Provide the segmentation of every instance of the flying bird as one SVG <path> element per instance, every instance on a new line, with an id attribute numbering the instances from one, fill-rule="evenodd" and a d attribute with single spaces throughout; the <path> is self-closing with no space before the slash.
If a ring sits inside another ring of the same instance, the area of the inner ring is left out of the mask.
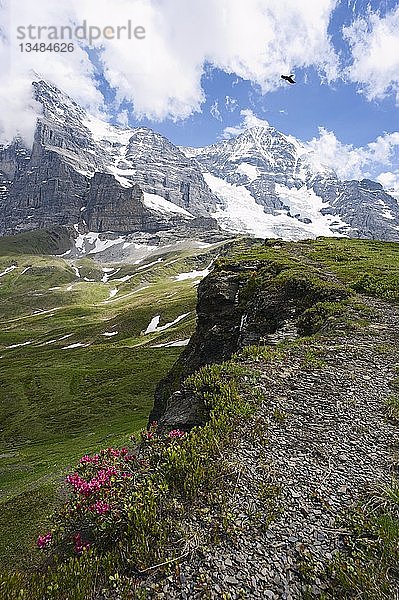
<path id="1" fill-rule="evenodd" d="M 286 75 L 281 75 L 281 78 L 285 80 L 286 81 L 291 84 L 295 84 L 296 83 L 293 78 L 295 76 L 292 74 L 288 76 Z"/>

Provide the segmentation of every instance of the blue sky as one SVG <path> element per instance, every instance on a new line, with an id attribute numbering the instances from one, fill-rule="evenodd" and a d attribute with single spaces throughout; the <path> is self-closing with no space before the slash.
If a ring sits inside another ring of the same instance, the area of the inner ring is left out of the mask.
<path id="1" fill-rule="evenodd" d="M 372 141 L 382 133 L 396 131 L 399 125 L 398 109 L 395 105 L 395 99 L 391 96 L 379 101 L 369 101 L 359 92 L 356 84 L 339 81 L 332 85 L 322 84 L 319 77 L 312 67 L 295 71 L 296 85 L 288 85 L 275 91 L 263 95 L 259 87 L 234 75 L 229 75 L 218 69 L 209 70 L 202 78 L 202 83 L 206 96 L 206 101 L 202 107 L 202 111 L 182 121 L 175 122 L 168 120 L 162 122 L 145 119 L 135 119 L 133 115 L 128 121 L 131 126 L 145 125 L 158 131 L 178 145 L 202 146 L 214 143 L 223 136 L 223 132 L 226 127 L 237 125 L 240 121 L 240 110 L 251 109 L 254 114 L 280 131 L 294 136 L 306 141 L 317 135 L 319 126 L 333 131 L 343 143 L 361 146 Z M 220 117 L 211 113 L 211 109 L 217 101 Z M 234 106 L 226 106 L 226 96 L 237 102 Z"/>

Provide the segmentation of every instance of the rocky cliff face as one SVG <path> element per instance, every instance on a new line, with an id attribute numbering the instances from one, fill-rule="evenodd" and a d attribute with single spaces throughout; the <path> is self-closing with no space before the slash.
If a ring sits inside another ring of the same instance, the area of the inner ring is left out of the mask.
<path id="1" fill-rule="evenodd" d="M 2 203 L 2 217 L 0 223 L 0 234 L 14 234 L 22 231 L 59 225 L 78 224 L 93 231 L 133 232 L 138 231 L 150 232 L 185 224 L 190 218 L 194 229 L 200 217 L 207 219 L 207 226 L 212 229 L 218 228 L 216 222 L 210 215 L 217 201 L 205 181 L 198 165 L 162 136 L 147 128 L 127 129 L 112 126 L 89 115 L 66 95 L 46 82 L 33 83 L 36 98 L 43 106 L 43 115 L 38 121 L 33 146 L 30 152 L 17 143 L 9 147 L 0 149 L 0 199 Z M 151 202 L 146 204 L 144 194 L 151 194 Z"/>
<path id="2" fill-rule="evenodd" d="M 220 260 L 211 274 L 202 281 L 198 290 L 197 317 L 197 328 L 187 347 L 170 373 L 157 387 L 154 406 L 149 421 L 159 421 L 161 427 L 170 428 L 177 427 L 188 429 L 204 421 L 204 408 L 182 384 L 185 378 L 206 364 L 222 362 L 243 347 L 255 344 L 273 345 L 285 339 L 291 340 L 305 333 L 314 333 L 304 315 L 318 303 L 329 302 L 338 302 L 349 297 L 352 293 L 349 289 L 339 284 L 325 274 L 321 275 L 310 268 L 307 274 L 293 262 L 274 261 L 238 261 L 228 256 Z"/>
<path id="3" fill-rule="evenodd" d="M 125 233 L 137 231 L 155 232 L 170 227 L 173 223 L 173 218 L 168 220 L 167 215 L 163 218 L 155 217 L 153 212 L 145 207 L 143 203 L 143 192 L 139 186 L 125 187 L 120 186 L 112 174 L 95 173 L 90 182 L 88 191 L 84 195 L 85 206 L 81 210 L 81 216 L 90 231 L 100 232 L 111 231 Z M 180 219 L 176 216 L 176 224 L 180 223 Z"/>
<path id="4" fill-rule="evenodd" d="M 208 216 L 216 209 L 217 198 L 213 195 L 205 181 L 201 171 L 196 162 L 185 156 L 180 150 L 164 137 L 148 128 L 139 128 L 133 131 L 124 156 L 120 161 L 117 168 L 121 177 L 134 181 L 146 192 L 159 195 L 169 201 L 197 216 Z"/>
<path id="5" fill-rule="evenodd" d="M 316 182 L 313 186 L 316 192 L 322 185 L 321 195 L 329 202 L 330 206 L 321 210 L 324 214 L 339 215 L 343 220 L 351 225 L 353 231 L 350 237 L 355 237 L 371 239 L 381 239 L 397 241 L 399 236 L 398 217 L 398 210 L 399 206 L 397 200 L 386 192 L 380 183 L 365 179 L 360 181 L 348 181 Z"/>

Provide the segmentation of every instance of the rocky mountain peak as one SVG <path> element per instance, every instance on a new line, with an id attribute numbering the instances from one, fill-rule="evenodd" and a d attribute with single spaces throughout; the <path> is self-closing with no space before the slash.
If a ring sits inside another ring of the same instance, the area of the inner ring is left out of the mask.
<path id="1" fill-rule="evenodd" d="M 229 232 L 250 234 L 260 237 L 281 237 L 287 239 L 300 239 L 318 236 L 340 235 L 397 240 L 399 231 L 399 207 L 395 198 L 386 193 L 379 184 L 367 180 L 343 182 L 298 140 L 268 125 L 256 125 L 231 138 L 203 148 L 179 148 L 162 135 L 146 127 L 129 128 L 116 126 L 89 114 L 67 95 L 49 82 L 36 80 L 33 85 L 35 99 L 43 105 L 43 115 L 38 118 L 32 151 L 22 150 L 21 144 L 15 143 L 6 148 L 0 148 L 0 193 L 2 204 L 0 233 L 14 233 L 23 230 L 55 225 L 74 224 L 81 222 L 89 197 L 91 209 L 89 221 L 92 227 L 116 224 L 125 232 L 130 227 L 150 227 L 150 231 L 190 219 L 193 224 L 206 222 L 212 227 L 219 226 Z M 128 206 L 134 206 L 134 214 L 131 219 L 127 215 Z M 92 180 L 97 173 L 112 176 L 96 178 L 94 187 Z M 133 195 L 123 193 L 126 188 L 135 188 Z M 92 204 L 96 198 L 101 200 L 98 207 Z M 105 185 L 104 194 L 99 189 L 99 183 Z M 120 200 L 115 203 L 111 195 Z M 169 215 L 165 222 L 165 210 Z"/>
<path id="2" fill-rule="evenodd" d="M 80 120 L 86 115 L 86 111 L 80 107 L 76 102 L 58 88 L 47 81 L 42 80 L 32 82 L 34 99 L 41 104 L 43 108 L 43 113 L 45 117 L 59 119 L 67 117 L 69 118 L 74 117 Z"/>

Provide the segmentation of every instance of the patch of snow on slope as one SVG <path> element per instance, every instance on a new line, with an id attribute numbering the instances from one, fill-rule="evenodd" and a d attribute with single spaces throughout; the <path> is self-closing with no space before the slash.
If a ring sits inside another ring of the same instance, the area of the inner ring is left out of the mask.
<path id="1" fill-rule="evenodd" d="M 180 347 L 187 346 L 190 340 L 190 338 L 189 338 L 185 340 L 180 340 L 173 342 L 164 343 L 151 346 L 152 348 L 171 347 Z"/>
<path id="2" fill-rule="evenodd" d="M 1 277 L 11 272 L 17 268 L 17 266 L 15 265 L 11 265 L 13 266 L 8 267 L 2 272 L 0 273 L 0 277 Z"/>
<path id="3" fill-rule="evenodd" d="M 66 346 L 61 348 L 64 349 L 72 349 L 80 347 L 85 347 L 89 346 L 89 344 L 77 343 Z"/>
<path id="4" fill-rule="evenodd" d="M 248 177 L 249 181 L 250 182 L 254 181 L 259 175 L 258 168 L 255 166 L 249 163 L 244 162 L 239 165 L 237 169 L 237 173 L 242 174 Z"/>
<path id="5" fill-rule="evenodd" d="M 107 283 L 111 276 L 113 276 L 117 274 L 121 269 L 121 268 L 116 269 L 112 268 L 103 268 L 102 270 L 104 274 L 101 280 L 103 283 Z"/>
<path id="6" fill-rule="evenodd" d="M 326 208 L 330 205 L 325 202 L 315 193 L 313 189 L 308 189 L 305 185 L 298 189 L 294 187 L 290 188 L 280 184 L 276 184 L 275 188 L 277 194 L 282 202 L 289 207 L 290 215 L 295 218 L 310 219 L 311 223 L 307 224 L 311 227 L 312 232 L 317 236 L 330 236 L 331 232 L 332 222 L 336 223 L 340 226 L 348 226 L 340 218 L 334 215 L 322 215 L 321 210 Z"/>
<path id="7" fill-rule="evenodd" d="M 155 316 L 151 321 L 148 326 L 144 333 L 145 336 L 150 333 L 161 332 L 173 326 L 189 315 L 191 313 L 186 313 L 179 316 L 175 320 L 164 325 L 160 327 L 158 326 L 160 321 L 160 315 Z"/>
<path id="8" fill-rule="evenodd" d="M 104 141 L 114 144 L 119 144 L 123 146 L 127 146 L 134 132 L 130 129 L 124 129 L 109 124 L 93 116 L 87 116 L 89 117 L 82 122 L 90 131 L 94 140 L 99 142 Z"/>
<path id="9" fill-rule="evenodd" d="M 53 339 L 48 341 L 41 345 L 48 345 L 68 338 L 75 334 L 71 333 L 63 336 L 57 339 Z"/>
<path id="10" fill-rule="evenodd" d="M 118 335 L 118 331 L 113 331 L 115 332 L 106 332 L 102 334 L 103 336 L 108 337 L 112 337 L 116 335 Z"/>
<path id="11" fill-rule="evenodd" d="M 16 344 L 9 346 L 6 348 L 11 349 L 16 348 L 29 345 L 32 344 L 32 341 L 27 341 L 27 342 Z"/>
<path id="12" fill-rule="evenodd" d="M 383 210 L 381 212 L 381 216 L 387 219 L 391 220 L 395 219 L 395 217 L 392 213 L 389 208 L 383 200 L 378 200 L 378 202 L 383 208 Z"/>
<path id="13" fill-rule="evenodd" d="M 157 331 L 157 329 L 160 319 L 160 315 L 156 315 L 158 316 L 154 316 L 148 326 L 144 333 L 144 335 Z"/>
<path id="14" fill-rule="evenodd" d="M 121 172 L 118 168 L 114 166 L 110 166 L 109 169 L 110 172 L 122 187 L 129 188 L 133 186 L 133 183 L 129 180 L 120 174 Z"/>
<path id="15" fill-rule="evenodd" d="M 144 285 L 146 286 L 141 286 L 138 288 L 121 296 L 118 296 L 118 298 L 111 299 L 103 301 L 102 304 L 107 304 L 112 303 L 116 301 L 120 302 L 119 301 L 126 298 L 138 293 L 151 286 L 148 285 Z"/>
<path id="16" fill-rule="evenodd" d="M 190 272 L 181 273 L 181 274 L 171 277 L 176 281 L 182 281 L 192 279 L 203 278 L 207 276 L 210 272 L 213 263 L 209 263 L 211 264 L 205 269 L 201 271 L 194 270 Z"/>
<path id="17" fill-rule="evenodd" d="M 165 213 L 164 212 L 180 214 L 185 216 L 189 218 L 194 218 L 194 216 L 186 210 L 175 204 L 156 194 L 151 194 L 144 191 L 144 196 L 143 203 L 146 207 L 157 212 Z"/>
<path id="18" fill-rule="evenodd" d="M 152 262 L 141 266 L 136 269 L 138 270 L 142 270 L 148 268 L 157 264 L 161 262 L 163 262 L 163 258 L 158 258 L 158 259 Z M 138 262 L 137 260 L 135 264 L 139 263 Z M 143 260 L 142 258 L 140 262 Z"/>
<path id="19" fill-rule="evenodd" d="M 125 242 L 125 237 L 119 237 L 115 239 L 100 239 L 100 234 L 97 232 L 90 232 L 86 234 L 81 234 L 76 238 L 75 242 L 75 246 L 78 251 L 82 254 L 92 254 L 101 252 L 115 245 L 121 244 Z"/>
<path id="20" fill-rule="evenodd" d="M 56 311 L 62 310 L 63 307 L 54 307 L 56 308 L 46 310 L 40 309 L 34 310 L 32 314 L 35 316 L 41 316 L 45 314 L 48 316 L 52 316 L 52 314 Z"/>
<path id="21" fill-rule="evenodd" d="M 116 288 L 114 288 L 110 290 L 109 294 L 109 298 L 113 298 L 118 293 L 118 289 Z"/>
<path id="22" fill-rule="evenodd" d="M 300 239 L 314 238 L 318 235 L 334 236 L 340 234 L 332 232 L 328 226 L 329 222 L 338 222 L 340 218 L 330 215 L 320 216 L 325 223 L 319 221 L 315 224 L 311 223 L 307 224 L 290 217 L 282 211 L 276 215 L 265 213 L 262 206 L 256 203 L 255 199 L 246 187 L 233 185 L 220 178 L 214 176 L 209 173 L 204 173 L 204 177 L 208 185 L 223 203 L 212 215 L 223 229 L 235 233 L 246 233 L 262 238 L 279 238 L 295 240 Z M 299 202 L 298 198 L 290 196 L 290 201 L 294 204 Z M 288 194 L 282 201 L 288 201 Z"/>

